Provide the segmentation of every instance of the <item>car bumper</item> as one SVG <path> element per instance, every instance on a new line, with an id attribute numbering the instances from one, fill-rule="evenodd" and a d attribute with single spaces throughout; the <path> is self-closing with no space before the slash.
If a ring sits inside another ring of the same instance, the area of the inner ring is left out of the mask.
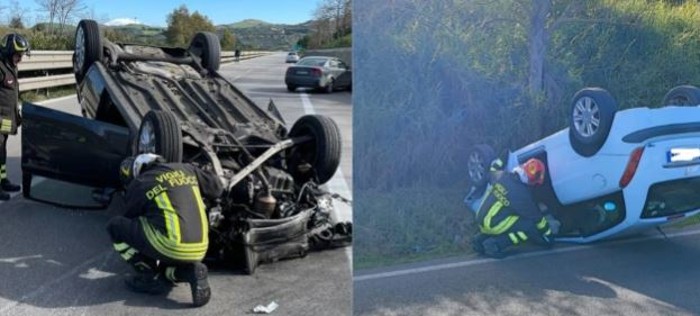
<path id="1" fill-rule="evenodd" d="M 285 80 L 286 85 L 291 86 L 302 87 L 306 87 L 319 88 L 325 86 L 325 82 L 321 78 L 299 77 L 286 77 Z"/>

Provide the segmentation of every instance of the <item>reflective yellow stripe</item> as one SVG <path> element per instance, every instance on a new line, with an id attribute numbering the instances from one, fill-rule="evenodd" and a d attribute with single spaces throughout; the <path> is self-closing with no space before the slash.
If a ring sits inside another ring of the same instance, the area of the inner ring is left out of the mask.
<path id="1" fill-rule="evenodd" d="M 196 199 L 198 207 L 200 217 L 202 237 L 202 242 L 208 242 L 208 219 L 206 213 L 206 208 L 201 197 L 201 194 L 198 186 L 191 186 Z"/>
<path id="2" fill-rule="evenodd" d="M 199 261 L 203 259 L 208 247 L 208 240 L 200 243 L 179 243 L 166 237 L 159 231 L 151 226 L 151 225 L 145 218 L 141 217 L 140 219 L 144 233 L 152 246 L 160 253 L 172 259 L 178 260 L 195 261 Z"/>
<path id="3" fill-rule="evenodd" d="M 181 241 L 181 238 L 179 222 L 179 218 L 171 203 L 167 194 L 167 192 L 164 192 L 159 195 L 155 199 L 159 208 L 163 211 L 166 227 L 169 238 L 178 243 Z"/>
<path id="4" fill-rule="evenodd" d="M 129 245 L 125 243 L 114 243 L 113 245 L 115 250 L 118 252 L 121 252 L 129 248 Z"/>
<path id="5" fill-rule="evenodd" d="M 544 235 L 550 235 L 551 233 L 551 229 L 548 229 L 545 233 Z"/>
<path id="6" fill-rule="evenodd" d="M 543 217 L 539 223 L 537 225 L 537 229 L 541 229 L 540 230 L 545 228 L 547 224 L 547 222 L 545 218 Z"/>
<path id="7" fill-rule="evenodd" d="M 496 201 L 489 209 L 484 219 L 484 226 L 488 228 L 491 228 L 491 222 L 492 218 L 496 216 L 503 206 L 503 205 L 500 201 Z"/>
<path id="8" fill-rule="evenodd" d="M 513 244 L 518 244 L 519 241 L 518 240 L 514 233 L 509 233 L 508 235 L 511 240 Z"/>
<path id="9" fill-rule="evenodd" d="M 126 261 L 130 260 L 138 251 L 137 250 L 133 248 L 129 248 L 128 250 L 122 253 L 121 252 L 121 257 Z"/>
<path id="10" fill-rule="evenodd" d="M 521 240 L 526 241 L 528 239 L 527 235 L 523 232 L 522 231 L 518 231 L 517 233 L 518 237 L 520 237 Z"/>
<path id="11" fill-rule="evenodd" d="M 0 131 L 7 132 L 11 131 L 12 125 L 12 120 L 6 119 L 2 119 L 2 121 L 0 125 Z"/>

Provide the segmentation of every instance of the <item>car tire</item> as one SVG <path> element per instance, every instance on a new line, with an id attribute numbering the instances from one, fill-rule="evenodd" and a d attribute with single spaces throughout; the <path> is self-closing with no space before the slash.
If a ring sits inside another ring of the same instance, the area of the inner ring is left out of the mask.
<path id="1" fill-rule="evenodd" d="M 31 192 L 32 174 L 27 172 L 22 172 L 22 194 L 25 199 L 29 199 L 31 194 Z"/>
<path id="2" fill-rule="evenodd" d="M 220 51 L 221 53 L 220 43 L 217 35 L 210 32 L 200 32 L 195 34 L 191 42 L 188 50 L 193 54 L 201 59 L 201 65 L 210 72 L 214 72 L 218 70 L 220 66 Z"/>
<path id="3" fill-rule="evenodd" d="M 664 96 L 663 103 L 664 106 L 671 105 L 692 106 L 700 105 L 700 88 L 690 85 L 681 85 L 673 88 Z"/>
<path id="4" fill-rule="evenodd" d="M 296 86 L 292 85 L 287 85 L 287 90 L 290 92 L 294 92 L 296 90 Z"/>
<path id="5" fill-rule="evenodd" d="M 580 155 L 586 157 L 592 156 L 598 152 L 605 142 L 609 134 L 618 107 L 616 102 L 609 92 L 600 88 L 586 88 L 577 92 L 574 96 L 569 117 L 569 137 L 571 145 L 574 151 Z"/>
<path id="6" fill-rule="evenodd" d="M 315 175 L 319 184 L 325 183 L 334 175 L 338 168 L 341 154 L 341 138 L 339 129 L 334 121 L 328 117 L 320 115 L 305 115 L 295 122 L 289 133 L 289 137 L 311 136 L 311 140 L 297 145 L 291 148 L 287 159 L 288 169 L 290 173 L 298 183 L 303 183 L 307 181 Z M 307 171 L 303 170 L 306 164 L 311 165 L 311 170 Z"/>
<path id="7" fill-rule="evenodd" d="M 177 119 L 172 113 L 156 110 L 151 110 L 146 114 L 141 123 L 135 142 L 135 151 L 137 154 L 146 153 L 154 153 L 160 155 L 168 162 L 182 162 L 183 149 L 181 128 Z"/>
<path id="8" fill-rule="evenodd" d="M 490 170 L 491 162 L 497 158 L 494 150 L 491 146 L 484 144 L 479 144 L 472 147 L 469 152 L 467 164 L 469 183 L 470 186 L 474 186 L 477 191 L 483 190 L 489 181 L 490 177 Z"/>
<path id="9" fill-rule="evenodd" d="M 99 27 L 96 21 L 86 19 L 80 21 L 77 27 L 76 26 L 74 53 L 72 58 L 74 74 L 77 84 L 81 82 L 91 65 L 95 62 L 101 60 L 102 56 L 102 39 L 100 33 Z"/>

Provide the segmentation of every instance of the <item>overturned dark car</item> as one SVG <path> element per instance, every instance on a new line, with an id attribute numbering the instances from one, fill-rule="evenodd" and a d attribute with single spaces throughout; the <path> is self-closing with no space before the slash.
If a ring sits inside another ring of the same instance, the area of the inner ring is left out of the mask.
<path id="1" fill-rule="evenodd" d="M 23 104 L 22 156 L 23 196 L 37 200 L 32 191 L 33 177 L 38 176 L 119 192 L 120 183 L 117 170 L 122 159 L 135 154 L 150 152 L 158 154 L 173 162 L 187 162 L 216 174 L 224 184 L 225 191 L 218 201 L 207 201 L 210 226 L 210 245 L 207 259 L 233 261 L 252 274 L 258 263 L 306 255 L 310 250 L 349 245 L 353 229 L 350 222 L 336 222 L 333 215 L 333 201 L 337 196 L 322 189 L 321 185 L 330 180 L 338 168 L 341 151 L 340 131 L 332 118 L 316 115 L 303 116 L 288 129 L 272 100 L 266 109 L 258 106 L 218 72 L 220 60 L 220 43 L 215 33 L 197 32 L 186 49 L 115 43 L 101 37 L 98 24 L 91 20 L 81 20 L 76 29 L 73 62 L 82 117 L 28 103 Z"/>

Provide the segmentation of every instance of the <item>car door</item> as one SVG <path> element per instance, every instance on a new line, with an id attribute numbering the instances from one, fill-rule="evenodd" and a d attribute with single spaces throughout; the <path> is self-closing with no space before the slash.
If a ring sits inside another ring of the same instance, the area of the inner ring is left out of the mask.
<path id="1" fill-rule="evenodd" d="M 130 154 L 130 137 L 128 128 L 78 116 L 29 103 L 24 103 L 22 107 L 22 161 L 21 165 L 24 179 L 33 175 L 79 184 L 97 187 L 119 187 L 118 167 L 122 159 Z"/>
<path id="2" fill-rule="evenodd" d="M 351 85 L 352 81 L 352 73 L 350 67 L 342 61 L 339 60 L 337 64 L 339 69 L 339 74 L 336 78 L 336 86 L 339 87 L 348 87 Z"/>

